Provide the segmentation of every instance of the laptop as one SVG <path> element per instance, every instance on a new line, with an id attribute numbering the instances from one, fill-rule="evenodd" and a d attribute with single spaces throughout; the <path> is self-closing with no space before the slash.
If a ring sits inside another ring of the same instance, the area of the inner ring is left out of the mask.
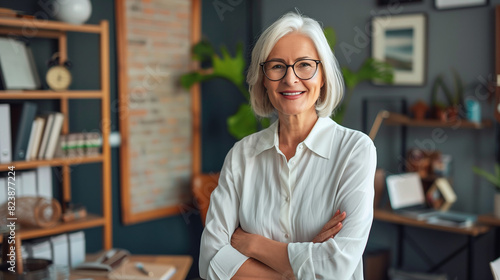
<path id="1" fill-rule="evenodd" d="M 387 176 L 386 181 L 388 194 L 391 206 L 394 212 L 406 216 L 419 220 L 424 220 L 435 214 L 439 213 L 439 210 L 432 208 L 427 205 L 421 179 L 418 173 L 414 172 L 409 173 L 397 174 Z"/>

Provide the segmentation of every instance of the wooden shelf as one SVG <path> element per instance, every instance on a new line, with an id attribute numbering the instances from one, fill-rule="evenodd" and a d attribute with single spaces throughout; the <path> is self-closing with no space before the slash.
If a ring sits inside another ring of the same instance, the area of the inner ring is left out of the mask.
<path id="1" fill-rule="evenodd" d="M 49 20 L 31 20 L 19 18 L 1 18 L 1 26 L 6 26 L 18 28 L 20 29 L 25 28 L 29 28 L 30 32 L 36 33 L 37 30 L 48 30 L 52 31 L 73 32 L 95 33 L 99 34 L 102 30 L 100 26 L 96 25 L 82 24 L 83 25 L 70 24 L 57 21 Z"/>
<path id="2" fill-rule="evenodd" d="M 9 166 L 14 166 L 15 170 L 19 170 L 32 169 L 41 166 L 53 166 L 74 165 L 101 162 L 103 161 L 103 155 L 96 155 L 98 156 L 93 156 L 73 158 L 58 158 L 50 160 L 19 161 L 13 162 L 6 164 L 0 164 L 0 172 L 9 171 Z"/>
<path id="3" fill-rule="evenodd" d="M 54 227 L 46 228 L 23 228 L 22 226 L 17 230 L 17 234 L 20 234 L 21 239 L 29 239 L 42 237 L 65 233 L 85 229 L 102 226 L 106 224 L 105 218 L 101 216 L 93 214 L 87 214 L 89 215 L 85 218 L 69 222 L 61 222 Z M 2 242 L 2 236 L 0 236 L 0 242 Z"/>
<path id="4" fill-rule="evenodd" d="M 0 90 L 0 99 L 59 99 L 63 98 L 70 99 L 99 99 L 103 97 L 103 92 L 100 90 L 84 90 L 62 91 L 61 92 L 50 90 L 21 90 L 17 91 L 11 90 L 6 91 L 4 90 Z"/>
<path id="5" fill-rule="evenodd" d="M 454 121 L 445 122 L 443 121 L 432 119 L 417 120 L 401 114 L 389 112 L 388 116 L 384 119 L 384 123 L 388 125 L 402 125 L 416 127 L 441 127 L 458 128 L 465 129 L 463 128 L 476 129 L 482 129 L 487 127 L 491 127 L 492 123 L 491 120 L 486 120 L 481 123 L 477 123 L 471 122 L 461 119 Z"/>

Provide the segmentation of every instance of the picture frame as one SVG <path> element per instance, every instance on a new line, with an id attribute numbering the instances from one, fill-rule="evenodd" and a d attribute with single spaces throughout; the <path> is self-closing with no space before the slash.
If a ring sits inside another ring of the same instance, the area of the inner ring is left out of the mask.
<path id="1" fill-rule="evenodd" d="M 394 72 L 394 82 L 390 85 L 403 86 L 424 86 L 426 82 L 427 48 L 427 15 L 423 13 L 417 13 L 403 15 L 372 17 L 372 55 L 374 59 L 385 62 L 393 66 Z M 378 85 L 387 85 L 379 81 L 372 81 Z"/>
<path id="2" fill-rule="evenodd" d="M 12 38 L 0 37 L 0 90 L 33 90 L 40 89 L 41 85 L 40 79 L 35 65 L 31 49 L 25 42 Z"/>
<path id="3" fill-rule="evenodd" d="M 434 0 L 434 5 L 435 9 L 440 10 L 447 10 L 465 8 L 479 7 L 489 5 L 489 0 Z"/>
<path id="4" fill-rule="evenodd" d="M 131 225 L 175 215 L 183 215 L 188 216 L 195 211 L 191 189 L 191 180 L 196 168 L 201 168 L 201 136 L 198 132 L 200 123 L 194 121 L 200 119 L 200 90 L 188 91 L 180 87 L 177 78 L 191 69 L 191 59 L 190 47 L 201 39 L 201 0 L 180 1 L 178 5 L 186 13 L 179 17 L 178 30 L 179 34 L 175 46 L 176 63 L 172 63 L 172 55 L 169 51 L 170 45 L 158 39 L 166 38 L 171 30 L 165 29 L 152 32 L 144 32 L 165 23 L 161 20 L 162 14 L 168 7 L 160 0 L 153 0 L 146 3 L 132 0 L 115 0 L 116 27 L 118 64 L 118 105 L 120 134 L 122 141 L 120 148 L 120 195 L 122 224 Z M 133 29 L 134 17 L 153 10 L 155 14 L 154 19 L 141 24 L 140 29 Z M 157 45 L 152 52 L 149 45 Z M 195 102 L 198 106 L 195 111 Z"/>

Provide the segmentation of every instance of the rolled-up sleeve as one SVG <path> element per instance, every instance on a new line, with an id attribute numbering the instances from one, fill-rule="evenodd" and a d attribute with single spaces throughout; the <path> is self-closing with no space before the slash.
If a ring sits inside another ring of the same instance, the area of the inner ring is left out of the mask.
<path id="1" fill-rule="evenodd" d="M 362 273 L 362 255 L 366 246 L 373 219 L 374 176 L 376 167 L 376 151 L 372 141 L 364 140 L 357 148 L 353 150 L 349 158 L 343 159 L 345 163 L 341 176 L 340 184 L 335 203 L 341 211 L 345 211 L 347 215 L 341 230 L 334 238 L 322 243 L 305 242 L 288 244 L 288 250 L 289 260 L 297 279 L 362 279 L 362 275 L 353 275 Z"/>
<path id="2" fill-rule="evenodd" d="M 240 202 L 238 192 L 234 184 L 233 175 L 231 169 L 231 165 L 232 149 L 226 157 L 217 188 L 211 193 L 210 204 L 206 219 L 206 225 L 201 238 L 199 265 L 200 276 L 204 279 L 228 279 L 232 278 L 239 268 L 248 258 L 232 247 L 230 243 L 232 234 L 239 225 L 238 211 Z"/>

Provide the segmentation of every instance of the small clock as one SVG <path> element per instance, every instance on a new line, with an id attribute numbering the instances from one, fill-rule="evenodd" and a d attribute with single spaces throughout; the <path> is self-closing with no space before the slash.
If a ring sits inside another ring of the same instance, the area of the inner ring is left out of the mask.
<path id="1" fill-rule="evenodd" d="M 51 67 L 50 67 L 46 75 L 46 81 L 49 87 L 53 90 L 59 91 L 68 89 L 69 85 L 71 84 L 72 78 L 71 74 L 67 66 L 61 65 L 56 65 Z"/>

